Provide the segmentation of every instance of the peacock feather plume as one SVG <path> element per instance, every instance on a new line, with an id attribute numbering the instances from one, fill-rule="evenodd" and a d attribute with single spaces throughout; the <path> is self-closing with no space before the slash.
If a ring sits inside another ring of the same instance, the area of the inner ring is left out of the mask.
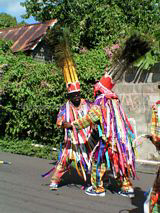
<path id="1" fill-rule="evenodd" d="M 113 82 L 115 82 L 121 79 L 125 71 L 137 60 L 141 57 L 145 55 L 151 48 L 149 42 L 146 41 L 140 36 L 136 34 L 134 34 L 126 40 L 124 47 L 115 53 L 113 57 L 113 64 L 112 68 L 111 68 L 108 73 L 112 78 Z"/>
<path id="2" fill-rule="evenodd" d="M 63 72 L 65 81 L 67 84 L 73 82 L 77 82 L 78 80 L 77 73 L 76 75 L 76 70 L 72 55 L 71 50 L 71 43 L 69 35 L 69 29 L 60 27 L 55 29 L 54 34 L 55 43 L 54 48 L 55 46 L 54 53 L 56 62 L 58 66 L 59 67 L 60 67 Z"/>

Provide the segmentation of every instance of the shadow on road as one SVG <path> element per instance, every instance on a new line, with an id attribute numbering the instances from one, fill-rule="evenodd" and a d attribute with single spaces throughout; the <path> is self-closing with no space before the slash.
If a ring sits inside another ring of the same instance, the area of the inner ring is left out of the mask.
<path id="1" fill-rule="evenodd" d="M 118 213 L 142 213 L 144 212 L 143 208 L 143 204 L 144 204 L 146 197 L 145 199 L 144 191 L 142 191 L 140 187 L 136 187 L 134 188 L 135 192 L 135 197 L 131 199 L 131 203 L 137 208 L 131 209 L 123 209 Z M 71 172 L 70 174 L 66 174 L 64 177 L 63 184 L 62 182 L 61 186 L 68 185 L 68 187 L 75 187 L 80 188 L 81 186 L 88 187 L 86 186 L 90 185 L 90 176 L 88 176 L 87 181 L 86 183 L 82 178 L 81 179 L 78 175 L 76 171 L 77 170 L 71 170 Z M 113 194 L 117 193 L 118 189 L 119 190 L 114 179 L 111 176 L 110 178 L 110 182 L 104 182 L 104 183 L 106 190 L 108 190 Z"/>
<path id="2" fill-rule="evenodd" d="M 143 207 L 143 203 L 144 205 L 145 199 L 146 199 L 144 195 L 144 191 L 141 190 L 141 188 L 137 187 L 135 189 L 134 187 L 135 193 L 135 197 L 131 199 L 131 203 L 135 206 L 137 206 L 137 208 L 131 210 L 129 209 L 123 209 L 118 212 L 120 213 L 142 213 L 144 212 Z"/>
<path id="3" fill-rule="evenodd" d="M 71 168 L 71 170 L 63 176 L 62 183 L 61 181 L 60 187 L 61 187 L 65 185 L 69 186 L 67 187 L 72 187 L 74 184 L 74 186 L 79 188 L 83 186 L 85 188 L 90 185 L 90 175 L 87 176 L 87 180 L 85 182 L 82 176 L 81 178 L 77 173 L 75 169 Z"/>
<path id="4" fill-rule="evenodd" d="M 66 186 L 72 188 L 72 187 L 80 189 L 83 189 L 80 187 L 83 187 L 84 190 L 87 186 L 90 186 L 90 175 L 87 176 L 87 181 L 85 182 L 82 177 L 79 176 L 74 168 L 71 167 L 71 169 L 68 173 L 64 174 L 63 178 L 60 185 L 58 186 L 61 187 Z M 140 187 L 136 187 L 134 188 L 135 192 L 135 197 L 131 199 L 131 203 L 137 208 L 133 209 L 123 209 L 118 212 L 120 213 L 143 213 L 143 205 L 145 201 L 146 197 L 145 199 L 144 191 L 142 191 Z M 108 189 L 112 194 L 116 194 L 117 193 L 119 189 L 117 186 L 115 179 L 111 176 L 110 175 L 109 181 L 104 181 L 104 185 L 107 191 Z M 55 165 L 55 163 L 51 163 L 54 165 Z M 51 175 L 52 177 L 52 174 Z"/>

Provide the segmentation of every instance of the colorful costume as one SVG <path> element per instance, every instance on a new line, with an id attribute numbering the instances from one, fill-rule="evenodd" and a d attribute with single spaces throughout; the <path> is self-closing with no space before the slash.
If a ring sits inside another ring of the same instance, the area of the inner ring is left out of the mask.
<path id="1" fill-rule="evenodd" d="M 93 159 L 91 179 L 92 186 L 94 190 L 98 193 L 104 192 L 104 190 L 102 178 L 105 172 L 109 169 L 112 171 L 115 178 L 119 178 L 123 184 L 121 187 L 126 191 L 132 188 L 132 185 L 128 178 L 132 176 L 134 178 L 136 174 L 135 169 L 135 160 L 134 151 L 132 146 L 132 142 L 134 138 L 134 133 L 126 115 L 125 114 L 118 98 L 117 95 L 110 90 L 114 86 L 109 76 L 104 76 L 95 86 L 95 94 L 99 91 L 104 94 L 99 95 L 96 99 L 93 105 L 87 115 L 77 120 L 72 122 L 73 130 L 75 127 L 78 131 L 89 126 L 93 124 L 98 123 L 100 140 L 99 143 L 94 150 Z"/>
<path id="2" fill-rule="evenodd" d="M 160 213 L 160 167 L 159 167 L 156 178 L 154 182 L 153 186 L 149 195 L 149 202 L 146 201 L 144 206 L 145 210 L 145 213 Z M 156 149 L 160 151 L 160 100 L 153 104 L 152 107 L 152 115 L 151 132 L 152 140 L 153 144 L 158 148 Z"/>
<path id="3" fill-rule="evenodd" d="M 135 159 L 134 150 L 132 144 L 134 137 L 134 133 L 130 124 L 125 114 L 118 98 L 116 94 L 111 91 L 115 83 L 121 79 L 124 73 L 134 62 L 150 50 L 149 44 L 138 36 L 134 35 L 126 40 L 124 48 L 118 48 L 119 52 L 113 61 L 113 65 L 109 71 L 100 80 L 96 85 L 95 83 L 94 93 L 95 95 L 99 92 L 103 93 L 95 99 L 94 105 L 91 108 L 87 115 L 73 122 L 71 126 L 79 130 L 85 128 L 90 125 L 98 122 L 99 131 L 99 135 L 100 139 L 98 144 L 94 149 L 92 165 L 92 171 L 91 178 L 92 186 L 87 189 L 86 192 L 88 195 L 99 196 L 104 196 L 105 194 L 102 178 L 107 169 L 110 169 L 117 180 L 120 180 L 121 186 L 121 195 L 130 197 L 134 197 L 134 191 L 131 183 L 129 179 L 132 175 L 133 179 L 136 175 L 135 168 Z"/>
<path id="4" fill-rule="evenodd" d="M 60 158 L 60 160 L 54 171 L 51 181 L 50 188 L 55 189 L 60 182 L 64 173 L 68 171 L 71 165 L 73 163 L 79 175 L 83 177 L 86 181 L 86 175 L 91 167 L 91 164 L 89 160 L 91 152 L 96 143 L 93 132 L 91 132 L 91 126 L 86 128 L 78 132 L 70 129 L 65 129 L 65 139 L 64 137 L 65 146 Z M 72 94 L 72 98 L 76 96 L 76 94 L 80 92 L 80 83 L 77 76 L 75 67 L 72 59 L 68 42 L 65 32 L 65 29 L 57 33 L 61 33 L 55 38 L 61 38 L 57 44 L 55 50 L 57 57 L 57 64 L 59 65 L 63 72 L 67 90 L 68 92 L 68 96 Z M 63 122 L 72 122 L 76 119 L 80 118 L 87 114 L 91 106 L 91 102 L 87 101 L 88 100 L 81 99 L 77 106 L 69 99 L 65 105 L 61 107 L 57 119 L 57 125 L 59 128 L 63 127 Z"/>
<path id="5" fill-rule="evenodd" d="M 103 192 L 104 190 L 102 178 L 107 169 L 111 169 L 115 178 L 119 178 L 123 186 L 124 190 L 132 189 L 131 183 L 128 178 L 131 176 L 135 177 L 135 164 L 134 151 L 132 145 L 132 139 L 134 138 L 134 134 L 130 124 L 122 108 L 118 97 L 109 90 L 114 86 L 112 82 L 102 78 L 95 86 L 95 91 L 100 91 L 104 94 L 98 97 L 91 108 L 91 109 L 83 118 L 78 118 L 78 114 L 78 112 L 69 113 L 66 115 L 71 117 L 65 121 L 73 123 L 73 131 L 66 132 L 66 137 L 70 138 L 72 142 L 67 143 L 66 149 L 62 155 L 61 160 L 65 166 L 66 162 L 66 156 L 70 156 L 70 159 L 79 164 L 84 177 L 85 177 L 85 167 L 91 168 L 89 163 L 87 166 L 87 157 L 86 152 L 81 152 L 82 144 L 86 146 L 89 152 L 91 151 L 90 147 L 85 141 L 84 137 L 81 136 L 86 134 L 82 130 L 98 122 L 99 132 L 99 141 L 92 153 L 93 157 L 92 168 L 92 179 L 91 177 L 92 184 L 96 192 Z M 133 36 L 127 40 L 125 47 L 116 62 L 114 66 L 110 71 L 115 81 L 119 80 L 127 68 L 137 59 L 148 51 L 148 44 L 140 39 L 136 36 Z M 57 54 L 59 59 L 58 63 L 62 69 L 64 74 L 64 78 L 68 90 L 70 94 L 76 87 L 79 88 L 79 84 L 74 65 L 68 50 L 67 40 L 62 40 L 57 46 Z M 77 128 L 81 132 L 75 133 Z M 74 121 L 77 117 L 79 120 Z M 94 175 L 94 171 L 96 171 L 96 175 Z M 67 111 L 70 111 L 69 106 Z M 77 115 L 73 117 L 73 114 Z M 69 150 L 71 147 L 71 153 Z M 69 148 L 67 147 L 69 143 Z M 94 169 L 96 165 L 96 170 Z"/>
<path id="6" fill-rule="evenodd" d="M 57 166 L 52 177 L 52 182 L 59 184 L 64 173 L 68 171 L 70 167 L 71 163 L 75 162 L 74 163 L 74 165 L 77 170 L 78 174 L 83 176 L 85 181 L 86 179 L 86 172 L 87 174 L 89 168 L 91 167 L 89 159 L 91 151 L 92 151 L 94 146 L 95 146 L 95 141 L 91 134 L 91 129 L 92 128 L 88 127 L 84 129 L 79 131 L 80 132 L 69 130 L 71 129 L 65 129 L 65 139 L 64 137 L 65 146 L 63 151 L 61 157 L 60 161 Z M 63 122 L 68 121 L 68 122 L 72 122 L 77 119 L 82 117 L 87 114 L 91 106 L 91 104 L 88 100 L 81 99 L 81 102 L 78 108 L 76 107 L 69 101 L 63 106 L 61 108 L 57 118 L 57 126 L 60 127 L 62 126 Z M 89 142 L 88 144 L 88 140 L 89 138 Z"/>

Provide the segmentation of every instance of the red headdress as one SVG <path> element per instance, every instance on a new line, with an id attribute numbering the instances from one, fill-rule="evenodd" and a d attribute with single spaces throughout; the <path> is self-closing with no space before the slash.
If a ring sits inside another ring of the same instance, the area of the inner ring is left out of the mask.
<path id="1" fill-rule="evenodd" d="M 101 77 L 100 81 L 95 84 L 94 87 L 94 96 L 96 96 L 96 94 L 99 90 L 102 94 L 115 94 L 111 91 L 115 84 L 116 83 L 113 83 L 111 76 L 106 73 L 105 75 Z"/>

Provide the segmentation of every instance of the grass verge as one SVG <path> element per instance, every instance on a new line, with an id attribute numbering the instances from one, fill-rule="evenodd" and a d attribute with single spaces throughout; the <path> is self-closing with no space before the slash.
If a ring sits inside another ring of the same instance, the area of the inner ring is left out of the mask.
<path id="1" fill-rule="evenodd" d="M 48 146 L 46 145 L 42 147 L 39 147 L 33 146 L 34 142 L 30 140 L 12 140 L 0 139 L 0 151 L 23 155 L 35 157 L 47 159 L 52 159 L 56 160 L 58 156 L 58 154 L 57 152 L 52 150 L 53 147 L 48 145 Z"/>

